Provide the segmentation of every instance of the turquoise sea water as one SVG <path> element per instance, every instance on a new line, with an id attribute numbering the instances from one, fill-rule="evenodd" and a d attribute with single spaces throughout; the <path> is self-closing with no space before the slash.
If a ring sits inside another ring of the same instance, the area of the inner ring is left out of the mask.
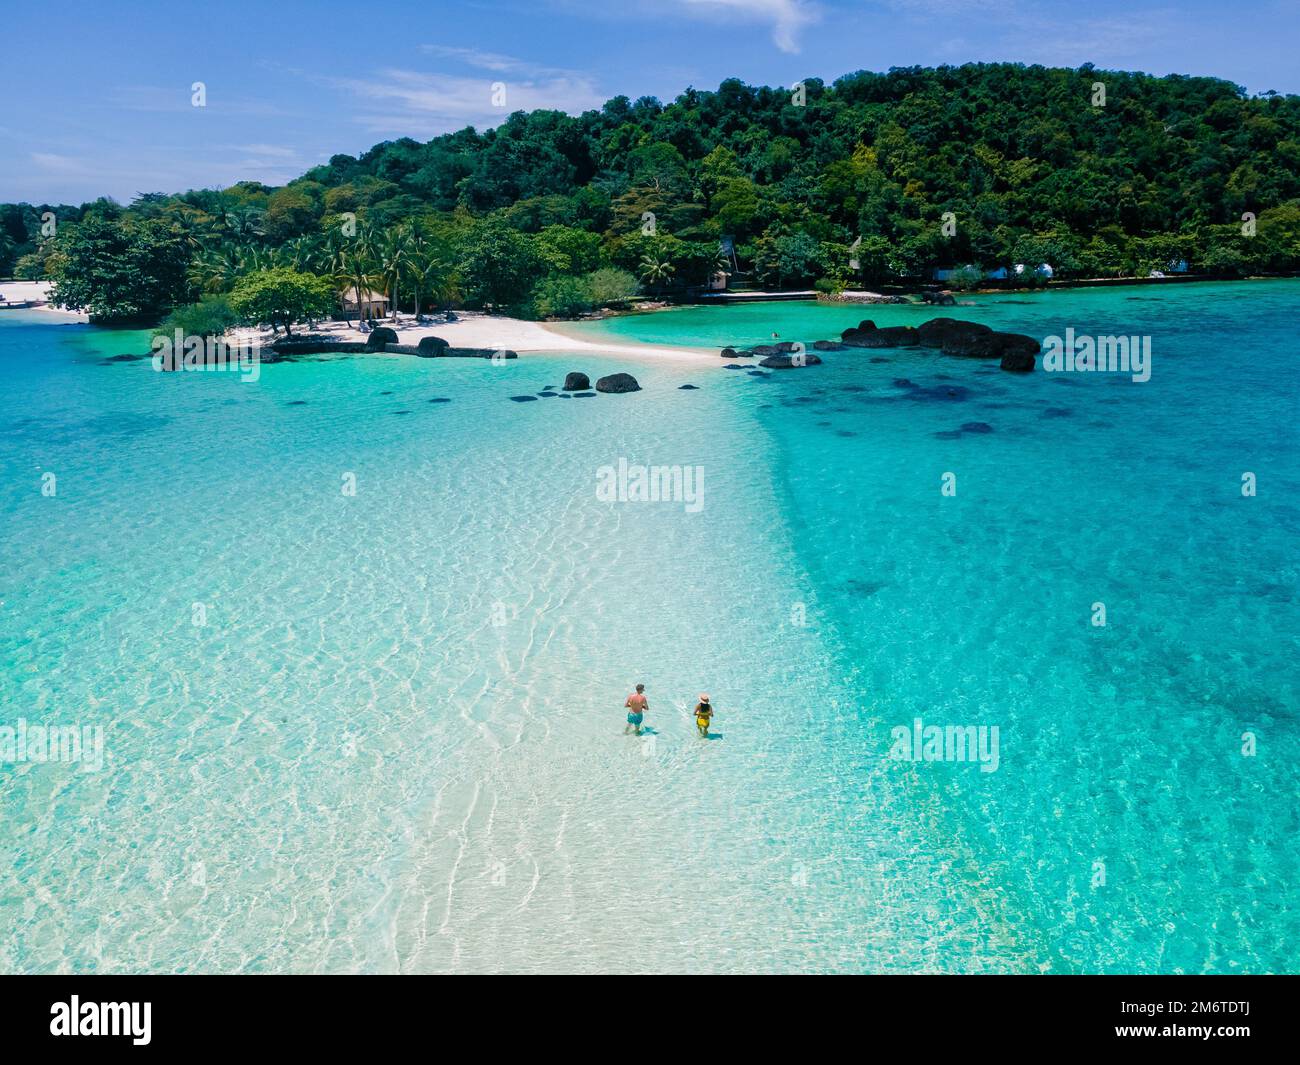
<path id="1" fill-rule="evenodd" d="M 1295 971 L 1300 940 L 1297 687 L 1300 458 L 1294 328 L 1298 282 L 990 296 L 950 313 L 1029 333 L 1149 334 L 1152 378 L 1002 373 L 984 364 L 910 350 L 828 353 L 825 365 L 775 374 L 604 357 L 539 355 L 504 364 L 371 356 L 266 366 L 256 384 L 217 374 L 155 374 L 146 362 L 104 363 L 143 340 L 29 316 L 0 316 L 0 696 L 4 720 L 103 726 L 102 771 L 31 762 L 0 766 L 0 969 L 126 971 Z M 588 338 L 694 345 L 831 337 L 863 316 L 885 325 L 924 320 L 925 310 L 771 304 L 674 311 L 570 327 Z M 924 724 L 999 726 L 999 767 L 890 760 L 891 728 Z M 704 507 L 599 499 L 596 471 L 619 462 L 702 467 Z M 643 393 L 514 403 L 573 370 L 635 372 Z M 622 699 L 637 679 L 648 683 L 650 736 L 623 736 Z M 698 739 L 687 708 L 706 689 L 718 707 L 713 740 Z"/>

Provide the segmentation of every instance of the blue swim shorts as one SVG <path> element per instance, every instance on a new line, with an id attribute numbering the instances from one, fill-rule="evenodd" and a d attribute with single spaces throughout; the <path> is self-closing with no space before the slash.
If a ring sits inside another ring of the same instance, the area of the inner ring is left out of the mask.
<path id="1" fill-rule="evenodd" d="M 639 712 L 629 712 L 627 716 L 627 722 L 636 726 L 640 726 L 643 720 L 643 713 Z"/>

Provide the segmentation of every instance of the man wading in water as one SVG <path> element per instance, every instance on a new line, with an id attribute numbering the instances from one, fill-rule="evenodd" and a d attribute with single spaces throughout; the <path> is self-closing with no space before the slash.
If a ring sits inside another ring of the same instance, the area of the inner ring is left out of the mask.
<path id="1" fill-rule="evenodd" d="M 642 727 L 643 715 L 648 709 L 648 701 L 644 694 L 645 684 L 637 684 L 635 692 L 628 696 L 624 706 L 628 711 L 625 735 L 629 729 L 635 728 L 635 732 L 638 736 L 642 734 Z"/>

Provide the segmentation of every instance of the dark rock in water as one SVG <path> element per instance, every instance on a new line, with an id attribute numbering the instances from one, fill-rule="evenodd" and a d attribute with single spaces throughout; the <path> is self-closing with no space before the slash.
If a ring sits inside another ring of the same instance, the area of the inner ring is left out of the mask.
<path id="1" fill-rule="evenodd" d="M 955 298 L 951 292 L 945 291 L 939 291 L 937 292 L 926 292 L 921 294 L 922 301 L 928 304 L 942 306 L 955 306 L 956 302 Z"/>
<path id="2" fill-rule="evenodd" d="M 565 399 L 569 399 L 573 398 L 571 394 L 567 393 L 560 393 L 559 398 Z"/>
<path id="3" fill-rule="evenodd" d="M 760 357 L 768 357 L 782 353 L 782 349 L 775 345 L 757 345 L 750 350 L 752 355 Z"/>
<path id="4" fill-rule="evenodd" d="M 735 348 L 729 346 L 723 348 L 720 353 L 721 357 L 726 358 L 733 359 L 738 356 Z"/>
<path id="5" fill-rule="evenodd" d="M 1071 411 L 1065 408 L 1055 407 L 1047 407 L 1041 413 L 1041 417 L 1046 418 L 1059 418 L 1071 416 Z"/>
<path id="6" fill-rule="evenodd" d="M 519 403 L 536 401 L 539 398 L 535 395 L 517 395 L 509 397 L 512 401 Z"/>
<path id="7" fill-rule="evenodd" d="M 383 351 L 386 345 L 399 343 L 398 335 L 392 328 L 380 326 L 373 329 L 367 337 L 365 347 L 368 352 Z"/>
<path id="8" fill-rule="evenodd" d="M 855 437 L 859 434 L 853 431 L 841 429 L 837 430 L 835 435 L 842 437 Z"/>
<path id="9" fill-rule="evenodd" d="M 753 377 L 765 377 L 769 376 L 768 372 L 760 370 L 749 370 L 746 375 Z"/>
<path id="10" fill-rule="evenodd" d="M 1002 356 L 1000 364 L 1002 370 L 1010 372 L 1023 373 L 1034 371 L 1036 362 L 1035 353 L 1023 350 L 1012 350 Z"/>
<path id="11" fill-rule="evenodd" d="M 955 319 L 948 317 L 941 317 L 928 320 L 916 328 L 920 345 L 930 347 L 943 347 L 945 341 L 952 339 L 987 335 L 993 332 L 990 327 L 981 323 Z"/>
<path id="12" fill-rule="evenodd" d="M 991 331 L 982 334 L 974 333 L 948 334 L 939 345 L 943 353 L 960 357 L 983 358 L 999 358 L 1009 354 L 1036 354 L 1040 346 L 1038 341 L 1026 335 Z"/>
<path id="13" fill-rule="evenodd" d="M 597 394 L 592 391 L 586 391 L 582 392 L 571 393 L 574 398 L 594 398 Z"/>
<path id="14" fill-rule="evenodd" d="M 919 342 L 917 330 L 910 326 L 891 326 L 863 331 L 855 331 L 843 338 L 843 342 L 850 347 L 865 348 L 908 347 L 917 346 Z"/>
<path id="15" fill-rule="evenodd" d="M 921 386 L 909 384 L 903 398 L 918 402 L 934 401 L 943 402 L 956 402 L 966 400 L 971 394 L 969 389 L 957 385 Z"/>
<path id="16" fill-rule="evenodd" d="M 736 369 L 741 370 L 748 369 L 744 365 L 735 363 L 730 363 L 722 368 L 730 370 Z"/>
<path id="17" fill-rule="evenodd" d="M 819 340 L 814 342 L 812 346 L 814 350 L 833 351 L 838 351 L 845 350 L 845 345 L 839 342 L 824 340 Z"/>
<path id="18" fill-rule="evenodd" d="M 435 397 L 429 399 L 428 402 L 432 404 L 447 403 L 451 401 L 449 398 L 443 397 Z"/>
<path id="19" fill-rule="evenodd" d="M 627 373 L 616 373 L 600 378 L 596 383 L 596 391 L 609 394 L 620 394 L 640 391 L 641 387 L 635 378 Z"/>
<path id="20" fill-rule="evenodd" d="M 856 327 L 858 331 L 868 331 L 875 330 L 877 327 L 873 320 L 866 319 L 859 322 L 858 326 Z"/>
<path id="21" fill-rule="evenodd" d="M 883 363 L 887 363 L 893 360 L 885 357 L 881 357 L 877 356 L 869 359 L 869 362 L 874 364 Z"/>
<path id="22" fill-rule="evenodd" d="M 698 390 L 698 386 L 691 384 L 686 384 L 679 386 L 679 390 Z"/>
<path id="23" fill-rule="evenodd" d="M 425 336 L 420 339 L 417 346 L 416 354 L 420 357 L 441 357 L 445 355 L 450 346 L 448 342 L 441 338 L 434 336 Z"/>
<path id="24" fill-rule="evenodd" d="M 800 368 L 810 365 L 818 365 L 822 361 L 818 355 L 808 352 L 799 353 L 784 353 L 774 354 L 762 359 L 759 365 L 772 369 Z"/>
<path id="25" fill-rule="evenodd" d="M 110 357 L 106 357 L 103 361 L 108 363 L 127 362 L 140 361 L 140 360 L 152 358 L 152 355 L 123 353 Z"/>
<path id="26" fill-rule="evenodd" d="M 287 405 L 292 406 L 296 406 L 307 405 L 307 401 L 303 400 L 292 400 L 294 401 L 289 401 Z"/>
<path id="27" fill-rule="evenodd" d="M 393 391 L 383 391 L 378 395 L 385 396 L 389 396 L 394 394 Z"/>
<path id="28" fill-rule="evenodd" d="M 542 398 L 557 398 L 557 392 L 543 390 L 537 393 L 537 397 Z"/>
<path id="29" fill-rule="evenodd" d="M 994 432 L 993 427 L 987 423 L 981 422 L 969 422 L 962 424 L 961 429 L 964 432 L 978 434 L 985 434 Z"/>
<path id="30" fill-rule="evenodd" d="M 940 431 L 932 434 L 935 438 L 944 439 L 957 439 L 962 436 L 962 432 L 959 430 L 951 430 L 949 431 Z"/>
<path id="31" fill-rule="evenodd" d="M 914 389 L 920 387 L 909 379 L 905 378 L 896 378 L 891 382 L 894 386 L 899 388 Z"/>
<path id="32" fill-rule="evenodd" d="M 338 341 L 332 338 L 312 339 L 292 339 L 282 338 L 274 343 L 272 349 L 276 354 L 276 358 L 268 358 L 269 351 L 263 348 L 261 361 L 265 364 L 269 361 L 277 361 L 278 357 L 316 354 L 363 353 L 371 350 L 366 343 Z"/>
<path id="33" fill-rule="evenodd" d="M 574 371 L 567 374 L 562 387 L 564 391 L 570 392 L 586 390 L 590 388 L 590 379 L 585 373 Z"/>
<path id="34" fill-rule="evenodd" d="M 412 413 L 409 409 L 402 409 L 392 412 L 392 413 L 396 415 L 404 415 Z"/>
<path id="35" fill-rule="evenodd" d="M 755 357 L 755 352 L 750 349 L 743 349 L 736 352 L 735 357 L 740 358 L 751 358 Z"/>

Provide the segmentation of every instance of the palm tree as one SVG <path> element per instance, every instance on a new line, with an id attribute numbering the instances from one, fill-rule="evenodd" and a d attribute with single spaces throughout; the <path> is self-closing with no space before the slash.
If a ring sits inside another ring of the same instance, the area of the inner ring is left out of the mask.
<path id="1" fill-rule="evenodd" d="M 378 241 L 374 232 L 369 225 L 359 224 L 353 236 L 343 238 L 342 260 L 344 264 L 344 273 L 354 288 L 358 306 L 358 316 L 360 320 L 360 306 L 369 285 L 378 279 L 381 273 L 377 251 Z"/>
<path id="2" fill-rule="evenodd" d="M 323 272 L 324 260 L 322 241 L 319 237 L 307 235 L 288 239 L 277 251 L 276 257 L 279 264 L 301 272 L 316 273 Z"/>
<path id="3" fill-rule="evenodd" d="M 389 299 L 391 317 L 396 321 L 398 314 L 398 294 L 400 282 L 407 274 L 409 259 L 412 253 L 415 237 L 409 226 L 402 225 L 384 232 L 376 243 L 375 249 L 379 278 Z"/>
<path id="4" fill-rule="evenodd" d="M 642 280 L 658 290 L 661 294 L 662 286 L 671 278 L 675 271 L 673 264 L 660 252 L 649 252 L 642 257 L 639 266 Z"/>
<path id="5" fill-rule="evenodd" d="M 406 268 L 406 276 L 411 287 L 415 305 L 415 314 L 420 314 L 421 296 L 427 294 L 441 302 L 449 296 L 449 274 L 446 265 L 423 239 L 418 239 L 407 259 Z"/>
<path id="6" fill-rule="evenodd" d="M 243 260 L 240 249 L 232 245 L 224 244 L 202 253 L 194 261 L 190 270 L 190 279 L 203 293 L 217 293 L 229 290 L 243 271 Z"/>

